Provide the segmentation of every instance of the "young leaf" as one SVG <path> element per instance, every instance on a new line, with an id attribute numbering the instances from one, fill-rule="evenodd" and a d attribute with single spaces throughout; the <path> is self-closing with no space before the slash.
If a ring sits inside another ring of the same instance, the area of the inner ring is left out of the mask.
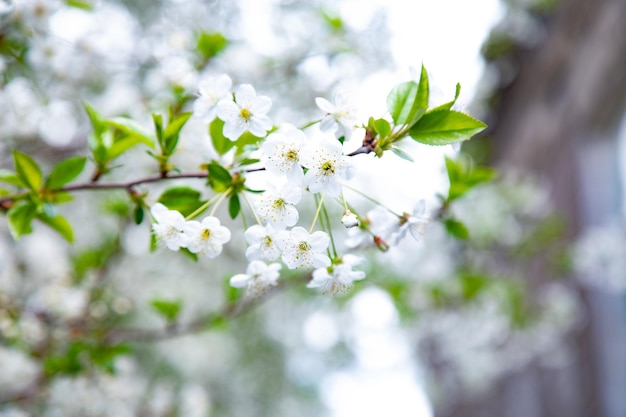
<path id="1" fill-rule="evenodd" d="M 179 314 L 182 308 L 182 300 L 177 300 L 171 301 L 159 299 L 156 299 L 151 301 L 150 305 L 163 317 L 169 322 L 175 321 Z"/>
<path id="2" fill-rule="evenodd" d="M 191 117 L 192 113 L 182 113 L 172 120 L 165 129 L 163 133 L 163 145 L 162 152 L 166 155 L 171 155 L 174 151 L 177 145 L 179 137 L 179 133 L 186 123 L 190 117 Z"/>
<path id="3" fill-rule="evenodd" d="M 59 215 L 53 217 L 43 214 L 41 214 L 36 217 L 45 224 L 49 226 L 56 231 L 65 239 L 69 242 L 72 243 L 74 239 L 73 231 L 71 226 L 69 222 L 63 217 Z"/>
<path id="4" fill-rule="evenodd" d="M 144 144 L 148 146 L 153 149 L 154 147 L 154 139 L 151 132 L 140 124 L 134 120 L 129 118 L 123 117 L 116 117 L 106 121 L 107 124 L 125 133 L 130 136 L 135 137 L 139 142 Z"/>
<path id="5" fill-rule="evenodd" d="M 397 147 L 393 146 L 392 145 L 391 151 L 395 154 L 401 158 L 406 160 L 410 162 L 414 162 L 414 161 L 410 155 L 403 150 Z"/>
<path id="6" fill-rule="evenodd" d="M 420 108 L 427 109 L 429 104 L 429 81 L 427 72 L 424 66 L 422 64 L 418 90 L 416 97 L 414 108 L 416 109 Z"/>
<path id="7" fill-rule="evenodd" d="M 45 182 L 45 188 L 50 190 L 59 189 L 76 178 L 83 170 L 86 163 L 86 157 L 75 156 L 77 157 L 71 157 L 59 163 L 55 166 Z"/>
<path id="8" fill-rule="evenodd" d="M 112 160 L 118 157 L 128 150 L 140 144 L 145 144 L 145 140 L 135 135 L 128 135 L 116 140 L 109 148 L 107 152 L 107 160 Z"/>
<path id="9" fill-rule="evenodd" d="M 452 106 L 454 105 L 460 94 L 461 88 L 461 87 L 460 83 L 457 83 L 456 88 L 455 96 L 453 100 L 447 103 L 445 103 L 434 108 L 430 110 L 432 111 L 443 110 L 451 110 Z"/>
<path id="10" fill-rule="evenodd" d="M 470 139 L 474 135 L 484 130 L 488 125 L 463 113 L 441 109 L 440 110 L 428 112 L 411 128 L 409 135 L 415 140 L 421 143 L 429 145 L 446 145 Z"/>
<path id="11" fill-rule="evenodd" d="M 448 233 L 452 236 L 456 238 L 461 240 L 465 240 L 469 239 L 469 231 L 465 225 L 461 222 L 451 218 L 445 219 L 445 226 Z"/>
<path id="12" fill-rule="evenodd" d="M 28 234 L 32 232 L 32 220 L 35 218 L 37 210 L 37 206 L 31 202 L 20 202 L 16 204 L 8 211 L 7 216 L 9 224 L 9 229 L 13 238 L 17 240 L 23 235 Z"/>
<path id="13" fill-rule="evenodd" d="M 211 161 L 208 165 L 208 170 L 209 174 L 208 181 L 210 186 L 217 192 L 225 191 L 231 184 L 232 180 L 231 174 L 223 167 L 215 161 Z"/>
<path id="14" fill-rule="evenodd" d="M 408 120 L 416 100 L 419 87 L 417 83 L 410 81 L 396 85 L 390 92 L 387 97 L 387 104 L 388 110 L 395 124 L 400 125 L 405 124 Z"/>
<path id="15" fill-rule="evenodd" d="M 217 55 L 226 48 L 228 44 L 228 40 L 220 33 L 211 33 L 201 32 L 198 37 L 196 48 L 204 62 L 207 61 Z"/>
<path id="16" fill-rule="evenodd" d="M 94 132 L 94 136 L 98 139 L 107 128 L 103 118 L 96 110 L 87 103 L 83 103 L 84 108 L 88 115 L 92 125 Z"/>
<path id="17" fill-rule="evenodd" d="M 386 120 L 381 118 L 373 121 L 374 128 L 381 138 L 388 136 L 390 132 L 391 134 L 391 128 L 390 123 Z"/>
<path id="18" fill-rule="evenodd" d="M 13 150 L 13 156 L 16 173 L 19 178 L 27 187 L 36 192 L 42 185 L 43 175 L 40 167 L 31 157 L 17 150 Z"/>
<path id="19" fill-rule="evenodd" d="M 26 186 L 23 182 L 16 174 L 15 172 L 8 170 L 4 169 L 0 169 L 0 182 L 3 182 L 11 184 L 17 187 L 26 188 Z"/>
<path id="20" fill-rule="evenodd" d="M 229 214 L 232 219 L 235 219 L 239 213 L 241 209 L 241 205 L 240 200 L 238 194 L 233 194 L 230 198 L 229 202 L 229 206 L 228 208 Z"/>
<path id="21" fill-rule="evenodd" d="M 187 216 L 192 213 L 206 202 L 201 199 L 201 193 L 194 189 L 184 186 L 170 187 L 162 193 L 158 200 L 158 201 L 170 209 L 179 211 L 183 216 Z"/>
<path id="22" fill-rule="evenodd" d="M 159 143 L 162 148 L 163 146 L 163 123 L 161 114 L 153 113 L 152 116 L 156 134 L 158 143 Z"/>
<path id="23" fill-rule="evenodd" d="M 228 140 L 223 134 L 223 129 L 224 123 L 221 119 L 215 118 L 211 123 L 209 127 L 209 132 L 213 146 L 219 155 L 223 155 L 235 146 L 235 142 Z"/>

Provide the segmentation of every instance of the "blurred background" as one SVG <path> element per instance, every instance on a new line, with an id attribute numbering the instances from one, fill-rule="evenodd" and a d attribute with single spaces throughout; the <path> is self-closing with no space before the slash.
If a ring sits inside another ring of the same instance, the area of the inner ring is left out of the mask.
<path id="1" fill-rule="evenodd" d="M 160 331 L 166 324 L 153 306 L 158 300 L 181 301 L 181 323 L 218 311 L 234 297 L 227 280 L 242 269 L 243 236 L 235 236 L 220 262 L 193 262 L 173 252 L 149 253 L 149 223 L 133 224 L 132 204 L 124 194 L 76 194 L 76 200 L 60 209 L 75 226 L 76 244 L 69 245 L 44 226 L 14 242 L 3 218 L 0 245 L 0 416 L 322 416 L 553 417 L 626 417 L 626 238 L 623 185 L 626 132 L 626 0 L 339 1 L 259 0 L 218 1 L 168 0 L 0 0 L 0 168 L 12 169 L 11 149 L 18 148 L 50 167 L 65 157 L 85 153 L 90 126 L 81 104 L 86 101 L 107 117 L 126 115 L 150 126 L 150 112 L 165 112 L 168 107 L 190 110 L 200 78 L 227 72 L 236 83 L 249 83 L 273 100 L 272 121 L 298 124 L 320 117 L 313 100 L 346 90 L 357 101 L 362 121 L 385 114 L 385 96 L 394 85 L 412 77 L 409 67 L 427 66 L 431 81 L 431 106 L 450 100 L 457 80 L 464 87 L 456 107 L 488 122 L 489 129 L 457 150 L 406 144 L 414 160 L 361 161 L 355 187 L 367 190 L 399 211 L 408 211 L 423 197 L 433 210 L 448 187 L 443 155 L 467 165 L 496 167 L 497 179 L 475 188 L 450 208 L 470 233 L 465 241 L 434 221 L 421 242 L 405 242 L 386 253 L 368 251 L 367 279 L 343 297 L 322 296 L 292 284 L 247 314 L 193 335 L 142 340 L 141 331 Z M 202 120 L 191 119 L 184 129 L 175 163 L 184 171 L 217 156 Z M 138 148 L 108 180 L 140 176 L 152 169 Z M 112 347 L 102 344 L 105 330 L 136 328 L 138 336 Z M 353 194 L 354 203 L 366 212 L 373 207 Z M 162 188 L 150 187 L 154 200 Z"/>

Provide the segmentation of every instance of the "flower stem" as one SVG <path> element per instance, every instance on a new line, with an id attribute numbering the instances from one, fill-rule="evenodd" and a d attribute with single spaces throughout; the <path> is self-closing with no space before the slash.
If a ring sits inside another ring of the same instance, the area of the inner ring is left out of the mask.
<path id="1" fill-rule="evenodd" d="M 201 214 L 203 212 L 222 196 L 219 194 L 217 194 L 210 199 L 193 212 L 187 216 L 186 215 L 185 220 L 189 220 L 194 218 Z"/>
<path id="2" fill-rule="evenodd" d="M 262 223 L 259 218 L 257 214 L 245 193 L 241 193 L 245 201 L 253 215 L 257 223 L 262 226 Z"/>
<path id="3" fill-rule="evenodd" d="M 217 209 L 221 204 L 232 189 L 233 188 L 229 188 L 221 194 L 218 200 L 217 200 L 210 213 L 209 216 L 213 216 L 215 213 Z"/>
<path id="4" fill-rule="evenodd" d="M 320 119 L 318 120 L 312 121 L 304 124 L 304 125 L 298 127 L 298 129 L 303 130 L 320 122 L 322 120 Z"/>
<path id="5" fill-rule="evenodd" d="M 333 254 L 332 258 L 337 258 L 337 252 L 331 226 L 330 223 L 330 219 L 327 210 L 325 206 L 323 206 L 322 221 L 323 226 L 328 233 L 330 238 L 331 245 Z"/>
<path id="6" fill-rule="evenodd" d="M 309 230 L 309 234 L 312 233 L 319 217 L 321 211 L 325 193 L 322 193 L 318 203 L 318 206 L 312 223 Z"/>
<path id="7" fill-rule="evenodd" d="M 359 194 L 371 202 L 384 208 L 391 213 L 399 218 L 402 218 L 403 216 L 397 213 L 390 208 L 381 203 L 375 199 L 356 189 L 344 183 L 344 187 L 348 188 L 353 191 Z"/>

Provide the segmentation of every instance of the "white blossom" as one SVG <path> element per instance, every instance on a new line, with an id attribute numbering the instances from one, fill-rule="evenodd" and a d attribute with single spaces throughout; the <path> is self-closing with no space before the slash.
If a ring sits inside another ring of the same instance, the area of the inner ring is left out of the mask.
<path id="1" fill-rule="evenodd" d="M 282 176 L 286 176 L 287 181 L 300 185 L 304 176 L 302 168 L 300 164 L 300 151 L 306 142 L 306 137 L 304 133 L 291 125 L 286 125 L 281 127 L 278 131 L 269 135 L 262 145 L 262 149 L 267 158 L 265 164 L 267 171 L 276 175 Z"/>
<path id="2" fill-rule="evenodd" d="M 295 227 L 289 231 L 283 231 L 279 237 L 278 243 L 279 247 L 282 251 L 282 260 L 290 269 L 301 268 L 318 268 L 325 267 L 330 265 L 330 259 L 327 255 L 323 253 L 327 248 L 330 242 L 330 238 L 325 232 L 319 231 L 309 234 L 303 227 Z"/>
<path id="3" fill-rule="evenodd" d="M 418 241 L 421 240 L 428 225 L 430 220 L 426 213 L 426 207 L 425 200 L 420 200 L 416 205 L 411 214 L 405 213 L 405 214 L 400 221 L 398 230 L 397 231 L 393 238 L 394 244 L 402 240 L 406 235 L 408 231 L 413 238 Z"/>
<path id="4" fill-rule="evenodd" d="M 258 260 L 260 259 L 270 261 L 277 259 L 280 255 L 280 250 L 277 245 L 278 232 L 270 223 L 265 226 L 257 225 L 250 226 L 245 232 L 244 235 L 247 242 L 250 246 L 246 249 L 246 256 L 248 260 Z"/>
<path id="5" fill-rule="evenodd" d="M 269 289 L 276 286 L 279 275 L 279 271 L 282 266 L 278 263 L 272 263 L 268 265 L 261 261 L 255 260 L 250 262 L 246 270 L 246 274 L 237 274 L 230 279 L 230 285 L 237 288 L 241 288 L 246 287 L 248 292 L 248 296 L 256 297 L 262 294 Z"/>
<path id="6" fill-rule="evenodd" d="M 261 220 L 270 224 L 278 228 L 283 228 L 295 225 L 299 219 L 299 215 L 295 205 L 298 204 L 301 198 L 301 187 L 288 183 L 278 188 L 272 187 L 257 197 L 253 204 Z"/>
<path id="7" fill-rule="evenodd" d="M 157 223 L 153 223 L 152 228 L 156 236 L 158 242 L 166 245 L 168 249 L 175 251 L 187 246 L 187 237 L 183 232 L 186 222 L 181 213 L 175 210 L 169 210 L 167 207 L 160 203 L 156 203 L 151 209 L 151 213 Z"/>
<path id="8" fill-rule="evenodd" d="M 192 253 L 199 253 L 209 258 L 216 258 L 222 251 L 223 244 L 227 243 L 231 237 L 231 232 L 225 226 L 221 226 L 219 219 L 212 216 L 203 218 L 202 222 L 194 221 L 188 221 L 185 226 L 184 230 L 189 239 L 187 247 Z"/>
<path id="9" fill-rule="evenodd" d="M 199 90 L 198 97 L 194 103 L 193 110 L 194 116 L 201 118 L 205 122 L 210 123 L 217 115 L 218 103 L 223 99 L 227 98 L 231 93 L 232 81 L 228 75 L 224 74 L 216 77 L 209 77 L 201 80 L 199 84 Z"/>
<path id="10" fill-rule="evenodd" d="M 225 122 L 223 129 L 224 136 L 232 140 L 237 140 L 246 130 L 254 135 L 260 137 L 265 136 L 267 130 L 272 127 L 272 123 L 266 114 L 271 108 L 271 98 L 264 96 L 257 96 L 255 89 L 250 84 L 244 84 L 239 86 L 235 93 L 235 101 L 228 99 L 224 99 L 219 102 L 217 106 L 217 116 Z"/>
<path id="11" fill-rule="evenodd" d="M 344 137 L 348 141 L 357 122 L 356 113 L 356 108 L 343 92 L 340 92 L 335 95 L 334 104 L 324 98 L 318 97 L 315 100 L 318 107 L 326 113 L 320 124 L 320 129 L 324 132 L 335 133 L 337 138 Z"/>
<path id="12" fill-rule="evenodd" d="M 348 209 L 346 209 L 342 217 L 341 221 L 343 225 L 347 228 L 351 228 L 355 227 L 359 225 L 359 221 L 358 216 Z"/>
<path id="13" fill-rule="evenodd" d="M 349 158 L 343 154 L 342 146 L 340 142 L 334 139 L 325 139 L 318 144 L 305 147 L 301 153 L 301 159 L 302 163 L 308 170 L 304 178 L 303 185 L 308 186 L 309 190 L 313 193 L 325 192 L 329 195 L 334 197 L 340 195 L 342 190 L 340 180 L 348 180 L 352 178 L 354 174 L 354 168 Z"/>
<path id="14" fill-rule="evenodd" d="M 326 294 L 332 293 L 333 294 L 345 292 L 351 287 L 354 281 L 364 279 L 366 273 L 362 271 L 354 271 L 352 267 L 363 262 L 364 258 L 355 255 L 347 254 L 338 260 L 338 263 L 324 268 L 319 268 L 313 271 L 313 278 L 306 287 L 313 288 L 322 288 L 322 291 Z"/>
<path id="15" fill-rule="evenodd" d="M 373 243 L 378 245 L 379 243 L 374 241 L 376 236 L 379 241 L 387 241 L 391 236 L 393 224 L 397 224 L 397 217 L 393 216 L 390 212 L 381 206 L 378 206 L 369 211 L 365 217 L 360 220 L 359 227 L 354 227 L 348 230 L 348 236 L 345 242 L 346 246 L 350 248 L 354 248 L 368 245 Z"/>

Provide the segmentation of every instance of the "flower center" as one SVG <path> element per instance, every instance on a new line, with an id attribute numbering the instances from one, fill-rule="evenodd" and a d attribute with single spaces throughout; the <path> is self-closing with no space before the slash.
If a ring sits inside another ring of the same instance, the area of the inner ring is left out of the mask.
<path id="1" fill-rule="evenodd" d="M 305 241 L 301 241 L 298 245 L 298 248 L 302 251 L 307 251 L 311 249 L 311 247 L 309 243 Z"/>
<path id="2" fill-rule="evenodd" d="M 252 116 L 250 111 L 246 108 L 242 108 L 240 111 L 240 117 L 244 120 L 249 120 L 251 116 Z"/>
<path id="3" fill-rule="evenodd" d="M 279 210 L 283 209 L 286 204 L 285 200 L 281 198 L 274 200 L 273 205 L 272 205 L 274 209 Z"/>
<path id="4" fill-rule="evenodd" d="M 325 161 L 321 166 L 322 173 L 325 175 L 333 175 L 335 172 L 335 168 L 332 162 L 330 161 Z"/>
<path id="5" fill-rule="evenodd" d="M 298 161 L 298 153 L 294 149 L 290 149 L 285 155 L 287 160 L 295 162 Z"/>
<path id="6" fill-rule="evenodd" d="M 208 229 L 204 229 L 201 234 L 201 239 L 203 240 L 205 240 L 209 239 L 211 235 L 211 231 Z"/>
<path id="7" fill-rule="evenodd" d="M 269 236 L 265 236 L 262 241 L 263 245 L 268 247 L 272 245 L 272 238 Z"/>

